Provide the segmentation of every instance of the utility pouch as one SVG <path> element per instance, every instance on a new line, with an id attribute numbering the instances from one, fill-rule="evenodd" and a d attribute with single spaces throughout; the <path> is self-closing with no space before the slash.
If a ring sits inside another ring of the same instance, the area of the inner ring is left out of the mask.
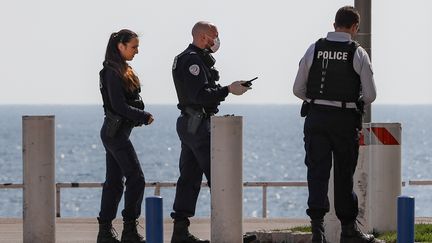
<path id="1" fill-rule="evenodd" d="M 109 111 L 106 111 L 107 124 L 106 135 L 111 138 L 115 137 L 119 130 L 123 122 L 123 118 L 120 116 L 113 113 Z"/>
<path id="2" fill-rule="evenodd" d="M 205 113 L 203 112 L 198 111 L 188 107 L 187 108 L 186 106 L 185 111 L 188 116 L 188 122 L 187 129 L 188 133 L 195 134 L 197 131 L 204 117 Z"/>
<path id="3" fill-rule="evenodd" d="M 303 101 L 300 112 L 301 117 L 306 117 L 309 111 L 310 107 L 310 103 L 306 101 Z"/>

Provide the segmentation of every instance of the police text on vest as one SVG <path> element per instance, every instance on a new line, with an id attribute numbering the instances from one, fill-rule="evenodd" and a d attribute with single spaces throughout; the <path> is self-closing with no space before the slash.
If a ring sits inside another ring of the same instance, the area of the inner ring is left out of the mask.
<path id="1" fill-rule="evenodd" d="M 348 56 L 348 52 L 332 51 L 318 51 L 317 58 L 317 59 L 324 58 L 322 59 L 337 60 L 344 60 L 346 61 Z"/>

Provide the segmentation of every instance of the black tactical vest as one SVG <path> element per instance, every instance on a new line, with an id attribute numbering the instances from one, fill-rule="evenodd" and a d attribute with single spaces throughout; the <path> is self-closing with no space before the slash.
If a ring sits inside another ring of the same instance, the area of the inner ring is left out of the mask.
<path id="1" fill-rule="evenodd" d="M 314 59 L 309 72 L 307 87 L 306 97 L 312 99 L 319 99 L 335 101 L 351 102 L 355 102 L 358 100 L 360 93 L 360 78 L 353 68 L 353 60 L 354 54 L 359 45 L 358 43 L 353 41 L 345 42 L 328 41 L 324 37 L 315 43 Z"/>

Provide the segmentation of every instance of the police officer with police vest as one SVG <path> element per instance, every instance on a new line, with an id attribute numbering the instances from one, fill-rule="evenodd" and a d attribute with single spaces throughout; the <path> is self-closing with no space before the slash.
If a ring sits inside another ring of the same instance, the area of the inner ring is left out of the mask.
<path id="1" fill-rule="evenodd" d="M 181 153 L 179 162 L 180 176 L 177 182 L 175 199 L 171 216 L 174 220 L 174 228 L 171 243 L 181 243 L 210 242 L 206 240 L 201 240 L 192 235 L 188 229 L 190 222 L 188 218 L 194 216 L 198 196 L 200 189 L 203 174 L 205 175 L 210 187 L 210 117 L 218 112 L 218 105 L 231 93 L 235 95 L 241 95 L 251 88 L 242 85 L 246 81 L 236 81 L 227 86 L 222 86 L 216 83 L 219 79 L 219 74 L 214 66 L 215 60 L 211 54 L 218 50 L 220 44 L 217 27 L 212 23 L 201 21 L 194 25 L 192 30 L 193 42 L 182 53 L 175 57 L 172 69 L 173 78 L 178 98 L 178 109 L 182 112 L 177 121 L 177 132 L 181 142 Z"/>
<path id="2" fill-rule="evenodd" d="M 337 11 L 334 24 L 335 32 L 329 32 L 326 38 L 320 39 L 310 46 L 301 60 L 293 88 L 294 94 L 304 101 L 301 112 L 302 116 L 306 116 L 304 127 L 304 138 L 306 154 L 305 159 L 309 192 L 307 213 L 311 219 L 312 230 L 313 234 L 312 242 L 321 243 L 325 242 L 323 219 L 325 214 L 329 211 L 328 184 L 333 158 L 334 168 L 334 203 L 337 216 L 341 223 L 341 243 L 357 243 L 376 242 L 373 236 L 361 232 L 357 225 L 356 220 L 358 213 L 358 199 L 353 190 L 353 177 L 357 163 L 359 144 L 359 133 L 361 129 L 363 106 L 372 103 L 376 97 L 376 93 L 370 59 L 366 51 L 356 42 L 351 39 L 357 34 L 360 21 L 360 16 L 357 10 L 350 6 L 344 6 Z"/>

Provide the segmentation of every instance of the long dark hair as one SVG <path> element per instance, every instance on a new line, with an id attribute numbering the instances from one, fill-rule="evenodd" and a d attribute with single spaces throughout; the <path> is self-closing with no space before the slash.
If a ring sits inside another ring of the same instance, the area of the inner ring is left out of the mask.
<path id="1" fill-rule="evenodd" d="M 138 37 L 137 33 L 127 29 L 123 29 L 119 31 L 111 34 L 106 50 L 105 59 L 103 63 L 104 68 L 110 68 L 119 74 L 119 76 L 123 78 L 125 85 L 128 90 L 133 91 L 140 87 L 140 82 L 138 78 L 135 74 L 130 66 L 126 62 L 121 55 L 119 50 L 117 46 L 119 43 L 123 43 L 125 45 L 133 39 Z"/>

